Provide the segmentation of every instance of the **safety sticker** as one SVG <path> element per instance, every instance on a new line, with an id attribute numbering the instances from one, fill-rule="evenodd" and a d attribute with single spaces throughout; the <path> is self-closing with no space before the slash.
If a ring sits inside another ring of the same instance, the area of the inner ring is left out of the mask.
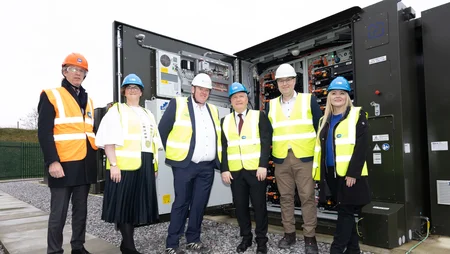
<path id="1" fill-rule="evenodd" d="M 165 204 L 169 204 L 170 202 L 170 194 L 166 194 L 162 196 L 162 203 Z"/>
<path id="2" fill-rule="evenodd" d="M 390 149 L 390 145 L 388 143 L 384 143 L 383 145 L 382 143 L 382 148 L 384 151 L 388 151 Z"/>
<path id="3" fill-rule="evenodd" d="M 389 141 L 389 134 L 382 134 L 380 135 L 372 135 L 372 141 L 374 142 L 385 141 Z"/>
<path id="4" fill-rule="evenodd" d="M 381 151 L 381 150 L 378 144 L 377 143 L 373 149 L 373 151 Z"/>
<path id="5" fill-rule="evenodd" d="M 374 166 L 376 164 L 380 165 L 378 164 L 382 164 L 382 158 L 381 153 L 374 153 L 373 156 L 373 162 Z"/>

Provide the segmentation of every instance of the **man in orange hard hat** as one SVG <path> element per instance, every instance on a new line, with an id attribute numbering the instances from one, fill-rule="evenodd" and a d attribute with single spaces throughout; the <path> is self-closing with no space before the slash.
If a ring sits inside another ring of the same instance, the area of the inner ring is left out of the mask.
<path id="1" fill-rule="evenodd" d="M 87 201 L 90 185 L 97 182 L 95 134 L 94 129 L 94 105 L 82 85 L 88 71 L 88 63 L 82 54 L 72 53 L 67 56 L 62 64 L 62 73 L 64 78 L 60 87 L 52 89 L 42 90 L 38 107 L 39 116 L 38 121 L 38 136 L 40 145 L 44 155 L 45 166 L 49 173 L 48 180 L 51 196 L 50 212 L 48 224 L 47 247 L 47 253 L 63 253 L 63 231 L 67 215 L 69 200 L 72 199 L 72 236 L 71 240 L 72 254 L 81 254 L 90 253 L 84 248 L 86 228 L 87 208 Z"/>

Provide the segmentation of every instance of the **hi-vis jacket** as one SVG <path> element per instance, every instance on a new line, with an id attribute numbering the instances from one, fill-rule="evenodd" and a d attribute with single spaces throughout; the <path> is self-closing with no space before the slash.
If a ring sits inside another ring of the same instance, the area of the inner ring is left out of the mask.
<path id="1" fill-rule="evenodd" d="M 239 136 L 236 126 L 236 121 L 234 112 L 225 117 L 222 127 L 227 140 L 227 155 L 229 171 L 237 171 L 244 168 L 248 170 L 255 170 L 258 168 L 261 154 L 261 148 L 259 124 L 260 112 L 256 110 L 248 110 L 241 130 L 241 134 Z"/>
<path id="2" fill-rule="evenodd" d="M 132 171 L 137 170 L 141 167 L 142 159 L 141 161 L 142 143 L 142 127 L 140 124 L 140 118 L 129 106 L 124 103 L 116 103 L 108 110 L 118 110 L 120 117 L 124 140 L 123 146 L 116 146 L 115 151 L 117 162 L 117 166 L 122 170 Z M 152 137 L 152 141 L 150 145 L 153 155 L 154 171 L 158 172 L 158 144 L 156 140 L 160 138 L 157 134 L 157 125 L 153 115 L 147 109 L 143 108 L 150 120 L 150 124 L 154 127 L 149 130 Z M 106 169 L 110 170 L 110 164 L 108 158 L 107 160 Z"/>
<path id="3" fill-rule="evenodd" d="M 335 146 L 335 168 L 337 175 L 342 177 L 346 176 L 348 168 L 354 149 L 356 142 L 356 125 L 358 121 L 360 114 L 361 107 L 352 107 L 347 117 L 338 123 L 333 133 L 334 142 Z M 321 174 L 321 143 L 318 137 L 316 141 L 314 158 L 312 174 L 314 180 L 319 181 Z M 367 176 L 368 174 L 367 164 L 365 162 L 360 176 Z M 323 118 L 320 120 L 323 121 Z"/>
<path id="4" fill-rule="evenodd" d="M 168 136 L 166 144 L 166 158 L 177 162 L 182 161 L 186 158 L 189 152 L 190 145 L 193 132 L 191 120 L 187 102 L 188 98 L 186 97 L 176 97 L 176 106 L 175 121 L 172 129 Z M 217 107 L 213 105 L 208 103 L 208 106 L 211 113 L 215 128 L 216 132 L 217 140 L 217 155 L 220 163 L 222 154 L 221 153 L 222 149 L 221 140 L 221 130 L 219 116 Z M 201 133 L 196 134 L 201 136 Z"/>
<path id="5" fill-rule="evenodd" d="M 80 108 L 77 102 L 71 94 L 63 87 L 44 90 L 50 102 L 54 107 L 56 114 L 54 121 L 54 126 L 53 135 L 60 162 L 66 162 L 83 160 L 86 156 L 87 152 L 87 148 L 86 137 L 87 137 L 91 146 L 94 150 L 98 150 L 95 144 L 95 135 L 93 131 L 94 119 L 94 113 L 92 100 L 88 98 L 86 109 L 84 115 L 80 110 Z"/>
<path id="6" fill-rule="evenodd" d="M 316 134 L 313 123 L 313 118 L 310 105 L 311 103 L 311 94 L 302 94 L 300 92 L 296 98 L 290 118 L 287 118 L 283 113 L 280 101 L 281 97 L 270 100 L 270 107 L 268 116 L 273 128 L 272 149 L 272 155 L 276 158 L 283 159 L 287 157 L 288 147 L 290 146 L 296 158 L 311 157 L 314 155 L 314 149 Z"/>

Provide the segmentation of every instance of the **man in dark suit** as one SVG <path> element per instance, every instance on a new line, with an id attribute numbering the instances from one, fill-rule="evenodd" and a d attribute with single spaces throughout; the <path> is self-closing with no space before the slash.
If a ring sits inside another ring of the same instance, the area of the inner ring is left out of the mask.
<path id="1" fill-rule="evenodd" d="M 251 230 L 251 221 L 249 207 L 249 196 L 255 213 L 255 218 L 256 226 L 255 230 L 257 247 L 256 254 L 263 254 L 267 253 L 267 239 L 268 221 L 266 199 L 266 183 L 267 167 L 269 162 L 270 148 L 272 140 L 272 128 L 267 116 L 261 111 L 247 109 L 248 101 L 247 90 L 244 85 L 236 82 L 232 84 L 229 90 L 229 97 L 234 111 L 222 119 L 222 161 L 221 165 L 222 179 L 226 184 L 231 184 L 234 204 L 236 208 L 236 214 L 240 229 L 240 234 L 243 239 L 236 249 L 237 253 L 244 253 L 252 244 L 253 236 Z"/>
<path id="2" fill-rule="evenodd" d="M 219 115 L 217 107 L 206 102 L 209 97 L 212 87 L 211 78 L 206 74 L 200 73 L 192 80 L 191 97 L 180 97 L 171 100 L 159 123 L 159 130 L 166 153 L 166 163 L 172 167 L 174 180 L 175 199 L 171 211 L 171 218 L 169 227 L 165 253 L 174 254 L 185 252 L 179 248 L 179 238 L 184 233 L 185 223 L 189 211 L 189 223 L 185 235 L 187 242 L 186 249 L 200 253 L 210 253 L 210 248 L 204 245 L 200 240 L 201 228 L 204 213 L 209 197 L 214 177 L 214 169 L 220 167 L 221 151 L 221 133 Z"/>

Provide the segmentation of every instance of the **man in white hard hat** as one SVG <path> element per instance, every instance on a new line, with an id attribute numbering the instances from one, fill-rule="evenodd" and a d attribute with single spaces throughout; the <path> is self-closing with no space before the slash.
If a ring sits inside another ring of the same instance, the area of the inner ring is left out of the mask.
<path id="1" fill-rule="evenodd" d="M 319 120 L 322 113 L 315 97 L 307 93 L 298 93 L 294 90 L 297 73 L 290 64 L 281 64 L 276 71 L 275 77 L 281 95 L 271 100 L 268 107 L 268 116 L 273 128 L 272 147 L 272 155 L 275 168 L 275 176 L 280 196 L 282 222 L 285 234 L 278 244 L 280 248 L 288 248 L 296 242 L 296 232 L 294 212 L 295 188 L 297 187 L 301 203 L 301 208 L 303 220 L 303 232 L 305 243 L 305 253 L 310 254 L 318 253 L 318 249 L 315 234 L 315 230 L 317 223 L 317 210 L 315 201 L 314 182 L 312 178 L 312 168 L 316 135 Z"/>
<path id="2" fill-rule="evenodd" d="M 214 169 L 220 169 L 221 151 L 221 130 L 218 110 L 216 106 L 206 103 L 212 89 L 212 82 L 208 74 L 200 73 L 193 78 L 190 97 L 179 97 L 171 100 L 161 119 L 158 127 L 166 153 L 166 163 L 171 165 L 173 171 L 175 195 L 174 203 L 172 204 L 170 224 L 168 230 L 165 253 L 176 254 L 185 252 L 179 248 L 179 239 L 184 233 L 187 241 L 186 249 L 199 253 L 209 253 L 211 249 L 200 241 L 201 228 L 204 212 L 210 193 L 214 177 Z M 188 229 L 184 232 L 188 211 L 189 215 Z"/>

